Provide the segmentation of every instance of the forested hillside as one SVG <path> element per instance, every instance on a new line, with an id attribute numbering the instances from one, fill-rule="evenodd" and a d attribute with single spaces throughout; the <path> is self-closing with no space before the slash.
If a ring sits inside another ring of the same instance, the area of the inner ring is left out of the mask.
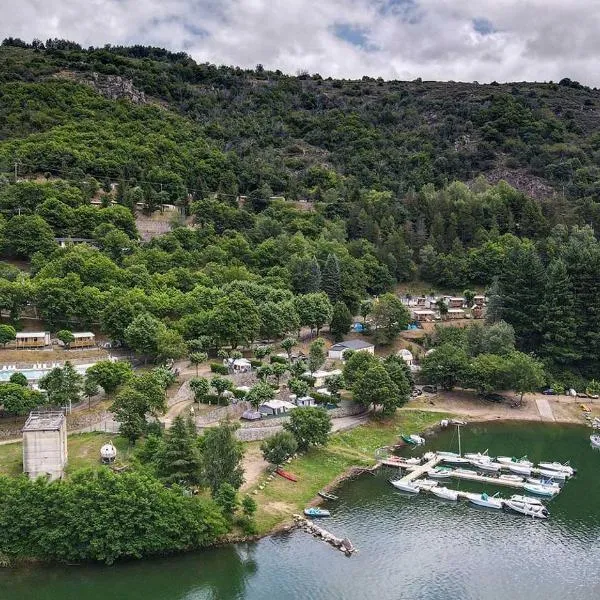
<path id="1" fill-rule="evenodd" d="M 166 358 L 186 352 L 185 348 L 243 344 L 261 338 L 280 338 L 304 325 L 317 329 L 349 311 L 356 315 L 362 299 L 390 291 L 395 283 L 420 278 L 440 290 L 493 285 L 497 318 L 514 325 L 518 346 L 543 358 L 555 373 L 576 372 L 585 377 L 600 376 L 600 307 L 596 288 L 600 266 L 600 246 L 594 233 L 600 226 L 600 93 L 568 80 L 553 84 L 480 84 L 330 80 L 314 75 L 289 76 L 282 73 L 198 64 L 185 55 L 145 47 L 88 49 L 59 39 L 29 44 L 9 38 L 0 49 L 0 201 L 3 258 L 26 261 L 28 273 L 4 262 L 0 282 L 0 305 L 17 324 L 24 307 L 33 304 L 49 326 L 96 328 L 147 356 Z M 154 213 L 162 204 L 177 204 L 192 227 L 184 227 L 182 218 L 172 232 L 144 244 L 137 239 L 134 212 Z M 58 249 L 54 238 L 69 236 L 93 240 L 93 244 Z M 135 321 L 138 335 L 126 332 Z"/>

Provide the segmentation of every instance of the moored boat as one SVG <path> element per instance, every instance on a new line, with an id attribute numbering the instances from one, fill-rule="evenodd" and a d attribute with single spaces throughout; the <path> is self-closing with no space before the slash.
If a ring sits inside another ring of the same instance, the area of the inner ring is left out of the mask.
<path id="1" fill-rule="evenodd" d="M 518 474 L 527 476 L 531 475 L 531 467 L 529 466 L 517 463 L 513 463 L 504 465 L 511 471 Z"/>
<path id="2" fill-rule="evenodd" d="M 407 443 L 413 445 L 422 445 L 425 443 L 425 439 L 422 437 L 415 434 L 405 435 L 406 434 L 401 434 L 401 439 Z"/>
<path id="3" fill-rule="evenodd" d="M 338 496 L 329 493 L 324 491 L 320 491 L 319 490 L 318 495 L 324 499 L 332 501 L 338 500 Z"/>
<path id="4" fill-rule="evenodd" d="M 531 504 L 543 505 L 541 501 L 537 498 L 529 496 L 519 495 L 512 495 L 509 500 L 514 500 L 516 501 L 523 502 Z"/>
<path id="5" fill-rule="evenodd" d="M 542 485 L 560 488 L 560 484 L 552 479 L 544 478 L 533 478 L 531 477 L 526 479 L 527 483 L 537 485 Z"/>
<path id="6" fill-rule="evenodd" d="M 487 454 L 488 450 L 485 450 L 483 453 L 479 452 L 475 453 L 466 453 L 465 452 L 464 457 L 470 460 L 483 461 L 491 461 L 491 457 Z"/>
<path id="7" fill-rule="evenodd" d="M 458 492 L 443 486 L 434 487 L 429 490 L 432 494 L 439 498 L 454 501 L 458 501 Z"/>
<path id="8" fill-rule="evenodd" d="M 459 454 L 455 452 L 445 451 L 438 451 L 436 452 L 439 457 L 446 458 L 459 458 L 460 456 Z"/>
<path id="9" fill-rule="evenodd" d="M 470 464 L 471 460 L 470 462 L 468 459 L 457 456 L 451 457 L 453 456 L 443 456 L 441 460 L 445 463 L 459 465 L 466 465 Z"/>
<path id="10" fill-rule="evenodd" d="M 498 509 L 502 509 L 503 500 L 495 496 L 490 496 L 484 492 L 485 493 L 479 494 L 467 494 L 467 497 L 470 502 L 476 505 L 488 508 Z"/>
<path id="11" fill-rule="evenodd" d="M 548 497 L 552 497 L 559 493 L 560 489 L 554 486 L 542 485 L 527 483 L 523 484 L 523 489 L 528 492 L 542 496 Z"/>
<path id="12" fill-rule="evenodd" d="M 448 467 L 436 467 L 430 471 L 429 470 L 428 476 L 432 478 L 442 479 L 450 477 L 454 470 Z"/>
<path id="13" fill-rule="evenodd" d="M 305 509 L 304 508 L 304 513 L 306 516 L 313 517 L 326 517 L 330 516 L 330 511 L 316 507 L 310 507 Z"/>
<path id="14" fill-rule="evenodd" d="M 546 519 L 549 515 L 548 510 L 540 503 L 531 503 L 511 498 L 511 499 L 505 501 L 504 506 L 518 513 L 535 518 Z"/>
<path id="15" fill-rule="evenodd" d="M 517 482 L 522 482 L 524 478 L 521 476 L 514 474 L 500 474 L 498 478 L 498 479 L 506 481 Z"/>
<path id="16" fill-rule="evenodd" d="M 502 467 L 501 463 L 497 463 L 490 461 L 484 461 L 486 460 L 481 461 L 471 460 L 471 464 L 478 469 L 491 472 L 499 472 Z"/>
<path id="17" fill-rule="evenodd" d="M 404 482 L 400 480 L 390 480 L 389 481 L 395 488 L 404 492 L 419 494 L 420 488 L 411 482 Z"/>
<path id="18" fill-rule="evenodd" d="M 593 448 L 600 448 L 600 435 L 596 434 L 590 436 L 590 442 Z"/>
<path id="19" fill-rule="evenodd" d="M 434 487 L 438 486 L 439 482 L 433 480 L 426 479 L 422 480 L 418 480 L 414 482 L 414 486 L 424 489 L 429 490 Z"/>
<path id="20" fill-rule="evenodd" d="M 558 462 L 541 462 L 538 464 L 538 468 L 548 470 L 564 473 L 568 476 L 573 476 L 576 471 L 574 468 L 567 464 L 562 464 Z"/>
<path id="21" fill-rule="evenodd" d="M 534 463 L 528 460 L 526 456 L 519 459 L 514 457 L 500 456 L 496 458 L 496 462 L 506 465 L 515 464 L 523 465 L 524 466 L 533 467 Z"/>
<path id="22" fill-rule="evenodd" d="M 537 469 L 537 473 L 546 478 L 553 479 L 557 479 L 563 481 L 568 477 L 567 473 L 559 471 L 554 471 L 546 469 Z"/>

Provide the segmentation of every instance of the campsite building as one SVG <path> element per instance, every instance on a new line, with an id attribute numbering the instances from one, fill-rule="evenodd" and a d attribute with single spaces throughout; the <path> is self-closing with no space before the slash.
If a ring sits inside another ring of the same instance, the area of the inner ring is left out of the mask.
<path id="1" fill-rule="evenodd" d="M 264 403 L 259 406 L 259 413 L 266 415 L 274 415 L 274 416 L 286 414 L 288 411 L 296 408 L 296 405 L 290 402 L 282 400 L 274 399 L 268 401 Z"/>
<path id="2" fill-rule="evenodd" d="M 96 345 L 95 334 L 91 332 L 73 332 L 74 341 L 70 344 L 70 348 L 82 348 L 91 347 Z"/>
<path id="3" fill-rule="evenodd" d="M 419 322 L 432 322 L 435 318 L 436 314 L 434 310 L 428 309 L 424 309 L 420 310 L 414 310 L 413 313 L 415 320 Z"/>
<path id="4" fill-rule="evenodd" d="M 23 471 L 32 479 L 42 476 L 47 476 L 51 480 L 62 478 L 67 461 L 67 432 L 65 415 L 61 412 L 31 412 L 22 430 L 23 436 Z"/>
<path id="5" fill-rule="evenodd" d="M 20 332 L 16 334 L 15 345 L 16 349 L 27 348 L 40 348 L 48 346 L 51 344 L 50 332 Z"/>
<path id="6" fill-rule="evenodd" d="M 330 359 L 343 360 L 344 353 L 349 350 L 356 351 L 365 351 L 374 354 L 375 350 L 374 345 L 363 340 L 356 339 L 352 340 L 348 340 L 341 342 L 335 344 L 329 348 L 328 356 Z M 329 373 L 328 376 L 332 374 L 334 373 Z"/>

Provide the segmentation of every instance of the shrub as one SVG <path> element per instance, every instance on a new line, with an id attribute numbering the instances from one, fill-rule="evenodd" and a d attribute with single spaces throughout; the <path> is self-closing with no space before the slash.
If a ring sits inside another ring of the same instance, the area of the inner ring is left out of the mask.
<path id="1" fill-rule="evenodd" d="M 221 375 L 228 375 L 229 371 L 228 367 L 218 363 L 210 363 L 210 369 L 212 373 L 215 373 Z"/>
<path id="2" fill-rule="evenodd" d="M 273 363 L 286 364 L 286 366 L 288 362 L 287 358 L 275 355 L 270 357 L 270 362 Z"/>

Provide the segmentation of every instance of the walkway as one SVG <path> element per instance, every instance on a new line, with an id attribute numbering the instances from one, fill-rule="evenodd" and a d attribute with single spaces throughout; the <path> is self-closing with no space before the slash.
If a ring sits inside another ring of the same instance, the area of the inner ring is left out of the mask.
<path id="1" fill-rule="evenodd" d="M 551 406 L 546 398 L 536 398 L 536 402 L 539 413 L 542 420 L 543 421 L 551 422 L 555 422 L 555 418 Z"/>

